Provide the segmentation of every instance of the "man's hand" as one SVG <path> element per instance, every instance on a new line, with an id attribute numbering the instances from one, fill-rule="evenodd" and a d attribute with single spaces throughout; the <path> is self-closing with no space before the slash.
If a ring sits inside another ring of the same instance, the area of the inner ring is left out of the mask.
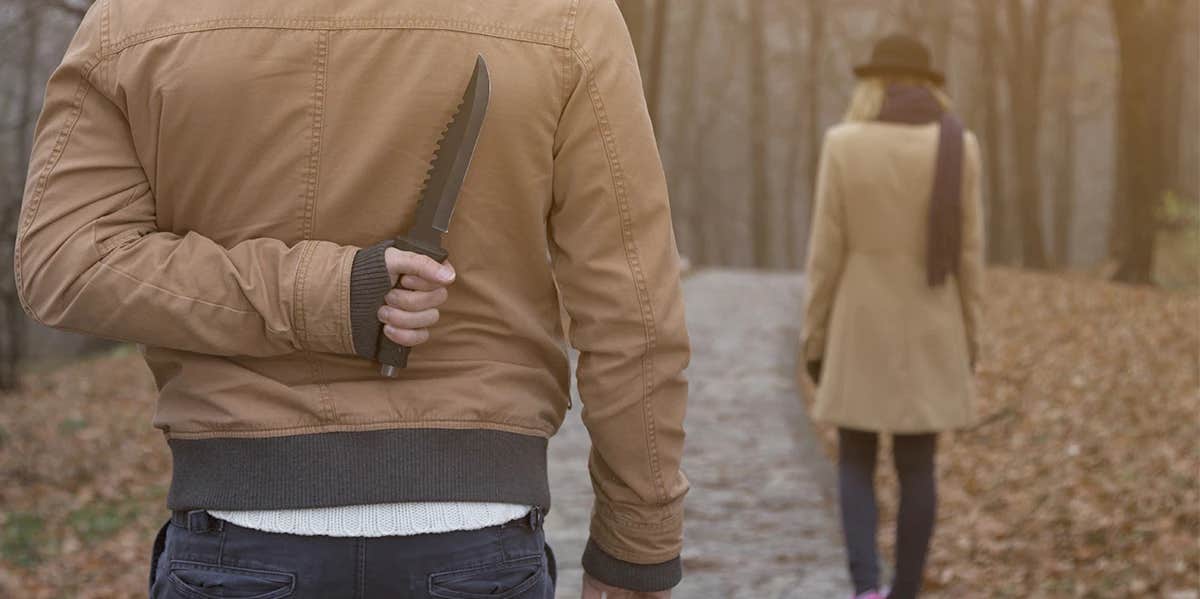
<path id="1" fill-rule="evenodd" d="M 640 592 L 617 588 L 600 582 L 585 573 L 583 577 L 583 584 L 582 599 L 671 599 L 671 590 L 652 592 Z"/>
<path id="2" fill-rule="evenodd" d="M 456 273 L 449 262 L 441 264 L 426 256 L 389 247 L 384 253 L 384 257 L 393 288 L 399 280 L 401 288 L 394 288 L 385 295 L 385 305 L 380 308 L 378 318 L 384 325 L 383 330 L 385 335 L 398 345 L 411 347 L 426 342 L 429 338 L 428 328 L 437 323 L 440 317 L 437 308 L 445 302 L 448 296 L 447 286 L 455 280 Z"/>

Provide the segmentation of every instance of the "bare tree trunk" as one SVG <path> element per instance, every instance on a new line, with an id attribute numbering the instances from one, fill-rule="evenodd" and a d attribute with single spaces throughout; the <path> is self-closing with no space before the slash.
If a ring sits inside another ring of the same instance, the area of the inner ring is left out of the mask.
<path id="1" fill-rule="evenodd" d="M 647 15 L 646 4 L 647 0 L 616 0 L 625 21 L 631 37 L 641 70 L 645 72 L 647 64 L 644 59 L 644 46 L 646 34 L 646 25 Z"/>
<path id="2" fill-rule="evenodd" d="M 683 56 L 684 63 L 681 71 L 684 77 L 682 93 L 672 129 L 672 136 L 682 148 L 692 148 L 699 144 L 696 98 L 700 92 L 697 86 L 700 78 L 699 59 L 703 37 L 703 28 L 708 2 L 704 0 L 694 0 L 687 4 L 688 16 L 686 46 Z M 684 252 L 697 267 L 706 264 L 704 229 L 702 225 L 704 214 L 700 190 L 693 184 L 685 184 L 685 178 L 694 179 L 699 165 L 693 162 L 684 168 L 675 168 L 668 172 L 673 197 L 675 201 L 686 205 L 682 220 L 688 225 L 687 235 L 678 236 L 684 241 Z M 689 193 L 687 197 L 681 199 L 677 191 L 687 189 Z"/>
<path id="3" fill-rule="evenodd" d="M 1035 0 L 1032 15 L 1027 15 L 1023 0 L 1009 0 L 1006 5 L 1009 28 L 1010 53 L 1008 65 L 1009 95 L 1013 137 L 1012 156 L 1017 178 L 1016 193 L 1021 234 L 1022 263 L 1027 267 L 1044 268 L 1048 265 L 1043 237 L 1038 134 L 1043 120 L 1041 116 L 1042 78 L 1046 56 L 1045 50 L 1048 28 L 1048 0 Z"/>
<path id="4" fill-rule="evenodd" d="M 769 125 L 769 103 L 766 59 L 768 50 L 762 2 L 753 0 L 749 4 L 748 38 L 750 45 L 749 57 L 750 79 L 750 151 L 751 199 L 751 233 L 753 248 L 754 267 L 766 267 L 770 265 L 771 235 L 769 219 L 769 204 L 770 200 L 768 159 Z"/>
<path id="5" fill-rule="evenodd" d="M 931 22 L 932 36 L 932 45 L 934 64 L 944 70 L 949 78 L 950 74 L 950 63 L 953 27 L 955 12 L 955 0 L 940 0 L 936 5 L 937 12 Z"/>
<path id="6" fill-rule="evenodd" d="M 1167 122 L 1162 110 L 1147 107 L 1163 107 L 1168 79 L 1165 69 L 1147 66 L 1165 64 L 1172 51 L 1178 27 L 1179 0 L 1112 0 L 1111 9 L 1119 47 L 1120 76 L 1117 116 L 1118 139 L 1117 150 L 1118 179 L 1113 218 L 1116 225 L 1113 252 L 1119 264 L 1116 279 L 1132 283 L 1149 283 L 1152 279 L 1156 227 L 1155 207 L 1161 200 L 1169 172 L 1168 161 L 1174 158 L 1166 152 L 1167 128 L 1173 124 Z"/>
<path id="7" fill-rule="evenodd" d="M 787 153 L 784 161 L 785 177 L 783 217 L 784 221 L 784 266 L 789 269 L 798 267 L 799 262 L 798 257 L 802 252 L 797 236 L 797 206 L 801 202 L 800 183 L 805 174 L 800 165 L 800 159 L 805 141 L 803 112 L 800 108 L 801 104 L 810 103 L 813 99 L 807 93 L 807 89 L 801 86 L 800 78 L 796 76 L 794 84 L 796 104 L 788 106 L 791 119 L 786 133 L 787 143 Z M 792 73 L 804 72 L 804 47 L 802 37 L 803 30 L 799 14 L 801 7 L 793 3 L 784 5 L 790 39 L 789 56 Z M 805 79 L 811 77 L 811 73 L 807 73 Z"/>
<path id="8" fill-rule="evenodd" d="M 995 25 L 996 13 L 994 0 L 979 0 L 976 8 L 978 17 L 980 61 L 980 71 L 979 92 L 982 98 L 983 124 L 982 136 L 985 179 L 987 186 L 986 198 L 988 210 L 987 233 L 987 246 L 990 262 L 1007 263 L 1012 261 L 1009 199 L 1005 194 L 1001 149 L 1000 108 L 998 102 L 998 86 L 1000 82 L 996 52 L 999 36 Z"/>
<path id="9" fill-rule="evenodd" d="M 1181 134 L 1185 132 L 1200 130 L 1200 112 L 1196 108 L 1200 103 L 1200 84 L 1197 77 L 1181 77 L 1175 78 L 1180 86 L 1177 115 L 1173 120 L 1179 125 L 1174 128 L 1177 145 L 1172 147 L 1177 157 L 1174 184 L 1183 196 L 1200 202 L 1200 157 L 1200 136 Z M 1181 25 L 1184 30 L 1177 42 L 1179 49 L 1177 53 L 1180 63 L 1176 73 L 1197 73 L 1200 69 L 1200 0 L 1188 0 L 1180 12 L 1188 17 Z"/>
<path id="10" fill-rule="evenodd" d="M 0 240 L 6 250 L 3 254 L 7 264 L 12 264 L 12 249 L 16 236 L 25 171 L 32 143 L 29 137 L 29 125 L 33 118 L 35 95 L 37 87 L 37 53 L 41 36 L 41 6 L 34 0 L 24 0 L 20 18 L 24 39 L 20 87 L 16 92 L 16 113 L 12 129 L 15 138 L 13 144 L 18 156 L 10 183 L 3 191 L 6 201 L 0 208 Z M 17 367 L 25 351 L 25 317 L 18 298 L 15 283 L 10 274 L 0 287 L 0 308 L 3 312 L 3 329 L 0 342 L 0 390 L 14 389 L 19 384 Z"/>
<path id="11" fill-rule="evenodd" d="M 1167 64 L 1167 79 L 1164 99 L 1165 105 L 1163 112 L 1166 119 L 1164 151 L 1168 157 L 1165 176 L 1168 188 L 1193 199 L 1198 191 L 1186 181 L 1190 175 L 1196 175 L 1195 160 L 1189 162 L 1189 147 L 1184 138 L 1184 132 L 1197 130 L 1188 128 L 1188 112 L 1195 113 L 1196 103 L 1188 104 L 1191 99 L 1189 86 L 1196 85 L 1196 76 L 1187 76 L 1196 72 L 1190 61 L 1200 54 L 1194 44 L 1200 29 L 1200 4 L 1193 0 L 1179 0 L 1181 6 L 1177 8 L 1180 19 L 1179 30 L 1172 35 L 1173 41 Z M 1191 31 L 1192 35 L 1186 35 L 1184 31 Z"/>
<path id="12" fill-rule="evenodd" d="M 807 93 L 809 99 L 808 112 L 807 154 L 805 164 L 805 175 L 807 196 L 805 216 L 805 223 L 810 223 L 814 207 L 817 172 L 824 130 L 821 123 L 823 80 L 822 74 L 823 50 L 826 39 L 826 0 L 811 0 L 806 3 L 808 10 L 808 44 L 806 55 L 808 66 L 806 75 Z M 807 244 L 804 244 L 799 260 L 806 259 Z"/>
<path id="13" fill-rule="evenodd" d="M 661 93 L 665 58 L 664 51 L 665 39 L 667 35 L 669 16 L 667 10 L 669 0 L 657 0 L 653 25 L 650 49 L 650 56 L 646 59 L 650 62 L 649 75 L 646 83 L 647 93 L 647 102 L 652 122 L 656 125 L 660 124 L 661 104 Z"/>
<path id="14" fill-rule="evenodd" d="M 797 268 L 804 262 L 807 247 L 798 236 L 800 211 L 801 207 L 807 224 L 814 190 L 816 166 L 819 155 L 823 130 L 821 123 L 822 93 L 821 84 L 822 46 L 825 33 L 825 0 L 812 0 L 801 5 L 793 4 L 786 5 L 792 44 L 793 73 L 804 73 L 802 81 L 797 82 L 798 96 L 804 104 L 804 111 L 797 107 L 793 112 L 793 120 L 788 132 L 789 142 L 786 162 L 788 173 L 785 210 L 786 267 Z M 806 13 L 803 27 L 800 18 L 801 10 Z M 804 186 L 801 193 L 801 181 Z"/>
<path id="15" fill-rule="evenodd" d="M 1059 72 L 1058 77 L 1062 82 L 1062 87 L 1058 95 L 1057 116 L 1059 138 L 1057 152 L 1059 163 L 1056 174 L 1054 201 L 1054 256 L 1056 267 L 1065 268 L 1070 267 L 1071 227 L 1074 218 L 1076 162 L 1076 134 L 1075 91 L 1077 79 L 1074 69 L 1077 26 L 1080 15 L 1079 4 L 1074 4 L 1065 20 L 1058 55 Z"/>

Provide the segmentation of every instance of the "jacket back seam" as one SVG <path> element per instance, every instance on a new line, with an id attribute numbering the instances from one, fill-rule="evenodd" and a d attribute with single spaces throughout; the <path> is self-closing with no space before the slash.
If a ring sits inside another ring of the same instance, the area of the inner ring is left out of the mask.
<path id="1" fill-rule="evenodd" d="M 317 37 L 313 57 L 313 80 L 311 98 L 308 157 L 303 172 L 305 183 L 302 198 L 302 209 L 300 227 L 300 237 L 304 240 L 311 240 L 314 231 L 315 205 L 318 196 L 320 171 L 320 156 L 322 147 L 328 61 L 331 33 L 328 29 L 316 30 Z M 330 390 L 319 361 L 305 348 L 302 352 L 304 362 L 308 365 L 317 384 L 317 394 L 323 417 L 327 420 L 335 420 L 336 416 Z M 296 305 L 299 309 L 302 321 L 306 312 L 304 303 L 307 296 L 304 288 L 308 281 L 308 267 L 315 252 L 315 244 L 311 244 L 314 250 L 307 253 L 309 260 L 305 262 L 297 291 Z M 304 344 L 307 348 L 309 331 L 305 322 Z"/>
<path id="2" fill-rule="evenodd" d="M 627 196 L 623 168 L 617 155 L 611 126 L 603 100 L 596 82 L 592 62 L 581 44 L 575 43 L 573 52 L 584 68 L 583 76 L 587 78 L 588 91 L 608 163 L 613 186 L 613 193 L 621 226 L 622 242 L 627 264 L 634 282 L 645 336 L 645 351 L 641 360 L 643 388 L 643 394 L 641 400 L 646 428 L 646 437 L 650 471 L 656 487 L 659 501 L 665 503 L 667 496 L 659 462 L 652 404 L 654 361 L 654 354 L 656 347 L 656 331 L 653 311 L 640 264 L 637 246 L 632 234 L 632 217 Z"/>
<path id="3" fill-rule="evenodd" d="M 569 39 L 561 35 L 515 29 L 499 25 L 460 20 L 401 16 L 385 17 L 307 17 L 287 18 L 265 17 L 234 17 L 214 19 L 159 27 L 130 34 L 102 48 L 103 58 L 117 54 L 131 47 L 157 39 L 190 33 L 229 29 L 344 30 L 396 29 L 453 31 L 569 49 Z"/>

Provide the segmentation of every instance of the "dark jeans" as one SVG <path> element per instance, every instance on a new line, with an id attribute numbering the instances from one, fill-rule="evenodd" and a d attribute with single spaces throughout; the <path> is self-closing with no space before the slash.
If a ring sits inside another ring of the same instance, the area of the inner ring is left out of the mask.
<path id="1" fill-rule="evenodd" d="M 245 528 L 214 518 L 204 511 L 193 511 L 181 521 L 164 524 L 155 542 L 150 579 L 151 599 L 207 599 L 211 598 L 302 599 L 440 598 L 445 599 L 553 599 L 556 574 L 554 556 L 545 540 L 540 518 L 525 518 L 485 529 L 434 534 L 370 538 L 306 536 L 272 533 Z"/>
<path id="2" fill-rule="evenodd" d="M 896 534 L 896 570 L 889 599 L 914 599 L 919 592 L 936 513 L 936 475 L 934 465 L 937 434 L 893 435 L 893 455 L 900 486 L 900 502 Z M 879 571 L 876 541 L 878 517 L 874 484 L 878 437 L 876 433 L 839 428 L 839 496 L 850 571 L 856 594 L 879 588 Z"/>

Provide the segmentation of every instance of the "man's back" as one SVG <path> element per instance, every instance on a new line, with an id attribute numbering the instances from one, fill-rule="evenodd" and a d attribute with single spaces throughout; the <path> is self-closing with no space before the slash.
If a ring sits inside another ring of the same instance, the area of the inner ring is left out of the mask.
<path id="1" fill-rule="evenodd" d="M 112 7 L 115 24 L 107 52 L 121 52 L 120 58 L 105 65 L 107 83 L 124 99 L 138 157 L 155 198 L 157 228 L 183 235 L 192 230 L 230 248 L 250 238 L 271 237 L 291 245 L 308 238 L 355 246 L 401 234 L 411 224 L 423 180 L 444 127 L 454 113 L 478 52 L 486 55 L 493 82 L 488 117 L 445 244 L 460 275 L 430 342 L 415 352 L 408 375 L 432 371 L 434 360 L 485 373 L 488 362 L 508 362 L 542 371 L 522 384 L 536 383 L 543 394 L 553 393 L 566 409 L 565 361 L 556 345 L 555 293 L 546 258 L 545 221 L 552 205 L 554 138 L 565 90 L 567 2 L 526 3 L 524 11 L 485 2 L 276 2 L 276 6 L 232 1 L 196 3 L 118 2 Z M 320 367 L 331 379 L 362 378 L 369 365 L 326 357 Z M 269 374 L 293 385 L 311 377 L 310 368 L 299 366 Z M 177 356 L 150 349 L 149 358 L 173 362 Z M 236 358 L 252 370 L 263 359 Z M 526 421 L 527 428 L 553 431 Z"/>
<path id="2" fill-rule="evenodd" d="M 641 565 L 677 559 L 685 479 L 679 470 L 688 351 L 665 185 L 627 33 L 611 1 L 471 1 L 169 2 L 102 0 L 93 7 L 50 85 L 38 131 L 18 239 L 17 278 L 25 310 L 47 324 L 141 343 L 161 391 L 155 424 L 166 432 L 176 459 L 170 502 L 172 508 L 263 509 L 406 500 L 479 500 L 547 506 L 544 446 L 568 410 L 568 374 L 559 315 L 560 296 L 572 319 L 571 343 L 581 351 L 579 383 L 596 449 L 591 467 L 599 489 L 593 533 L 606 558 Z M 455 111 L 477 55 L 485 56 L 491 75 L 491 101 L 446 244 L 458 275 L 428 343 L 418 347 L 398 380 L 380 378 L 352 323 L 351 268 L 359 248 L 402 234 L 411 223 L 423 180 L 443 128 Z M 315 486 L 298 496 L 273 490 L 299 467 Z M 428 482 L 455 471 L 465 480 Z M 233 457 L 242 460 L 240 470 L 221 469 Z"/>

